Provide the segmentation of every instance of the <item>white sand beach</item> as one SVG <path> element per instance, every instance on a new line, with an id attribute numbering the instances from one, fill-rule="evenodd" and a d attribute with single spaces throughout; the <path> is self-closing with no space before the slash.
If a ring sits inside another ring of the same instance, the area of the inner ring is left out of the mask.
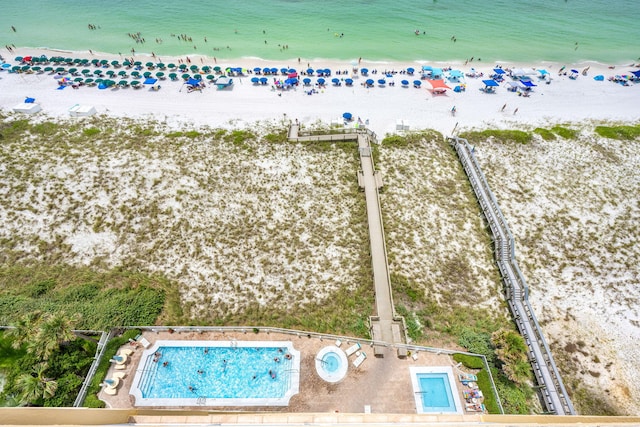
<path id="1" fill-rule="evenodd" d="M 588 64 L 500 64 L 503 68 L 546 69 L 552 78 L 549 84 L 532 75 L 535 86 L 528 97 L 507 91 L 503 83 L 493 95 L 480 90 L 496 64 L 479 63 L 430 65 L 485 73 L 483 78 L 465 78 L 466 90 L 459 93 L 449 90 L 443 95 L 434 95 L 427 90 L 428 84 L 423 79 L 422 88 L 402 87 L 400 80 L 420 80 L 419 75 L 409 76 L 398 73 L 408 67 L 421 68 L 419 63 L 388 64 L 363 62 L 358 66 L 379 72 L 370 76 L 376 83 L 372 88 L 364 88 L 365 76 L 355 76 L 353 87 L 331 85 L 331 78 L 351 78 L 352 63 L 309 63 L 310 68 L 331 68 L 334 72 L 324 88 L 316 88 L 312 94 L 302 85 L 286 90 L 273 89 L 271 84 L 258 86 L 251 83 L 252 74 L 235 78 L 233 87 L 221 90 L 210 84 L 201 91 L 189 92 L 182 81 L 159 80 L 160 90 L 126 88 L 68 87 L 60 90 L 53 74 L 0 73 L 0 110 L 10 111 L 27 97 L 33 97 L 43 112 L 32 116 L 36 120 L 68 118 L 70 108 L 77 104 L 93 106 L 98 113 L 118 118 L 151 119 L 165 123 L 169 127 L 182 128 L 186 125 L 231 128 L 249 128 L 257 122 L 286 123 L 297 120 L 303 125 L 343 123 L 342 114 L 348 112 L 360 119 L 381 138 L 394 132 L 399 119 L 412 130 L 435 129 L 446 135 L 463 130 L 490 128 L 524 129 L 574 123 L 609 122 L 637 123 L 640 119 L 640 84 L 625 86 L 608 81 L 608 77 L 638 69 L 630 65 Z M 479 148 L 478 157 L 487 174 L 492 170 L 520 171 L 521 175 L 512 174 L 502 190 L 488 177 L 516 238 L 517 254 L 530 285 L 541 285 L 531 293 L 532 304 L 555 350 L 582 341 L 594 347 L 589 353 L 574 350 L 578 375 L 590 387 L 611 391 L 611 396 L 628 413 L 638 413 L 634 399 L 640 392 L 637 358 L 640 352 L 639 336 L 635 290 L 629 289 L 624 307 L 614 304 L 616 296 L 607 296 L 607 282 L 637 281 L 637 271 L 630 271 L 627 278 L 623 267 L 611 281 L 603 271 L 611 271 L 613 262 L 604 257 L 594 262 L 581 281 L 571 277 L 565 281 L 577 284 L 563 289 L 536 257 L 540 247 L 526 242 L 529 235 L 546 226 L 539 206 L 550 200 L 519 202 L 517 194 L 520 177 L 532 175 L 527 182 L 531 188 L 552 191 L 544 186 L 554 174 L 561 175 L 554 163 L 564 153 L 580 149 L 578 142 L 530 143 L 529 154 L 542 160 L 527 163 L 510 159 L 503 146 Z M 108 234 L 88 232 L 68 241 L 77 255 L 76 262 L 88 264 L 91 258 L 99 256 L 126 259 L 127 246 L 116 250 Z M 215 281 L 217 275 L 236 274 L 221 267 L 216 272 L 206 263 L 199 264 L 176 255 L 176 259 L 148 259 L 150 266 L 168 274 L 189 271 L 190 280 L 199 275 L 204 282 Z M 621 186 L 638 189 L 637 175 L 628 171 L 637 170 L 638 149 L 626 152 L 617 172 L 611 164 L 591 168 L 598 176 L 620 178 Z M 263 169 L 273 172 L 272 186 L 279 186 L 278 177 L 314 163 L 296 151 L 297 159 L 287 153 L 274 153 Z M 202 58 L 190 56 L 191 64 L 227 67 L 284 67 L 305 70 L 308 62 L 275 63 L 246 59 L 231 63 L 215 64 L 212 58 Z M 590 206 L 591 200 L 573 196 L 574 205 L 567 207 L 568 215 L 593 220 L 596 234 L 605 231 L 599 208 L 581 209 L 581 205 Z M 72 53 L 19 49 L 2 54 L 10 64 L 15 56 L 60 55 L 123 61 L 119 56 L 85 52 Z M 562 176 L 584 164 L 600 164 L 596 154 L 583 158 L 577 155 L 563 165 Z M 351 253 L 335 253 L 331 259 L 331 270 L 342 274 L 346 283 L 356 272 L 345 271 L 340 261 Z M 113 179 L 124 169 L 142 169 L 144 159 L 132 155 L 131 164 L 109 166 Z M 162 176 L 162 163 L 171 164 L 171 159 L 155 159 L 143 169 L 154 179 Z M 598 369 L 592 355 L 612 364 L 600 377 L 589 373 Z M 589 71 L 573 80 L 557 72 L 563 67 Z M 385 70 L 397 72 L 390 79 L 396 83 L 381 88 L 377 81 Z M 138 55 L 134 58 L 142 62 L 178 63 L 179 58 L 151 58 Z M 345 208 L 334 213 L 336 224 L 344 223 L 349 209 Z M 319 167 L 310 171 L 313 177 L 326 177 L 327 172 Z M 63 177 L 75 172 L 59 167 L 51 172 Z M 46 233 L 53 221 L 41 221 L 39 232 Z M 637 259 L 638 250 L 636 245 L 625 254 L 631 259 Z M 583 243 L 587 256 L 598 252 L 587 242 Z M 553 235 L 544 235 L 544 244 L 559 243 Z M 334 162 L 347 162 L 345 153 L 337 153 Z M 123 191 L 137 192 L 135 179 Z M 637 220 L 638 203 L 628 209 Z M 556 225 L 551 230 L 560 236 L 565 229 Z M 301 286 L 306 285 L 302 272 L 295 282 Z M 251 289 L 251 278 L 237 277 Z M 567 184 L 558 178 L 556 188 L 564 188 Z M 488 306 L 496 306 L 499 301 L 483 301 Z M 604 75 L 604 81 L 594 81 L 595 75 Z M 201 228 L 211 227 L 210 222 L 202 221 Z M 19 224 L 7 228 L 18 233 Z M 262 297 L 268 303 L 278 296 Z M 335 75 L 336 70 L 346 70 L 347 74 Z M 252 255 L 248 253 L 246 263 L 252 262 Z M 611 189 L 610 194 L 625 197 Z M 587 291 L 586 282 L 595 289 Z M 309 178 L 300 172 L 300 180 Z M 263 177 L 253 174 L 256 182 Z M 302 211 L 300 218 L 310 216 Z M 195 286 L 192 294 L 200 294 Z M 326 194 L 327 201 L 335 194 Z M 326 268 L 319 264 L 314 269 Z"/>
<path id="2" fill-rule="evenodd" d="M 182 81 L 159 81 L 160 91 L 151 91 L 149 87 L 99 90 L 95 87 L 67 88 L 60 90 L 52 74 L 17 74 L 0 73 L 1 108 L 10 109 L 28 97 L 34 97 L 47 115 L 67 117 L 69 108 L 76 104 L 91 105 L 100 113 L 123 117 L 140 118 L 151 117 L 171 123 L 189 123 L 213 126 L 246 126 L 257 121 L 298 119 L 302 125 L 322 121 L 328 124 L 335 120 L 341 122 L 343 112 L 351 112 L 356 119 L 369 120 L 369 127 L 381 136 L 395 132 L 397 120 L 408 122 L 411 130 L 428 128 L 435 129 L 448 136 L 458 123 L 458 130 L 485 127 L 499 128 L 528 125 L 548 125 L 552 123 L 591 120 L 634 121 L 640 117 L 637 88 L 623 86 L 606 81 L 594 81 L 592 77 L 600 74 L 608 77 L 617 74 L 628 74 L 634 67 L 617 65 L 613 70 L 601 64 L 500 64 L 505 68 L 543 68 L 550 72 L 551 84 L 545 84 L 532 77 L 537 86 L 527 98 L 500 87 L 495 94 L 485 94 L 480 89 L 496 64 L 474 63 L 464 64 L 430 64 L 439 67 L 452 67 L 466 73 L 473 69 L 484 74 L 484 78 L 465 78 L 466 90 L 458 94 L 449 89 L 445 95 L 433 95 L 426 88 L 430 86 L 424 82 L 421 89 L 400 86 L 401 79 L 411 82 L 421 77 L 396 74 L 388 81 L 395 81 L 395 86 L 380 87 L 377 83 L 384 71 L 400 71 L 410 67 L 420 71 L 422 64 L 408 64 L 360 63 L 360 67 L 379 72 L 370 76 L 376 83 L 373 88 L 362 87 L 366 77 L 355 75 L 353 87 L 331 85 L 331 77 L 350 78 L 352 65 L 348 63 L 268 63 L 263 61 L 243 59 L 236 62 L 215 64 L 212 58 L 193 56 L 190 64 L 201 66 L 242 67 L 252 71 L 254 67 L 290 67 L 301 71 L 310 68 L 330 68 L 334 73 L 327 81 L 327 86 L 310 95 L 303 85 L 287 90 L 272 90 L 272 84 L 256 86 L 249 81 L 252 75 L 234 78 L 235 83 L 231 89 L 218 90 L 213 85 L 199 92 L 188 93 Z M 4 55 L 7 62 L 18 56 L 58 55 L 123 61 L 122 57 L 84 52 L 64 52 L 19 49 Z M 572 80 L 565 76 L 558 76 L 558 70 L 564 65 L 581 71 L 589 66 L 588 75 Z M 137 55 L 135 61 L 150 62 L 178 63 L 179 58 L 154 58 Z M 348 75 L 334 75 L 337 70 L 347 71 Z M 453 117 L 451 111 L 455 105 L 456 113 Z"/>

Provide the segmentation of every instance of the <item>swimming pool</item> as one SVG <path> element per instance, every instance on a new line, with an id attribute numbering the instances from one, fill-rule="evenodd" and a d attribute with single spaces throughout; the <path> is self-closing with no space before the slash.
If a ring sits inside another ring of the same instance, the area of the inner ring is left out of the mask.
<path id="1" fill-rule="evenodd" d="M 135 406 L 286 406 L 292 396 L 299 392 L 300 352 L 294 349 L 291 342 L 279 341 L 267 342 L 259 341 L 157 341 L 152 347 L 144 351 L 137 369 L 130 392 L 135 398 Z"/>
<path id="2" fill-rule="evenodd" d="M 327 346 L 320 350 L 320 351 L 316 356 L 315 364 L 318 375 L 325 381 L 333 383 L 338 382 L 346 376 L 348 365 L 348 360 L 346 354 L 339 348 L 335 346 Z"/>
<path id="3" fill-rule="evenodd" d="M 417 413 L 463 413 L 458 391 L 454 381 L 454 375 L 451 367 L 443 366 L 438 367 L 414 367 L 410 368 L 410 372 L 414 393 Z"/>

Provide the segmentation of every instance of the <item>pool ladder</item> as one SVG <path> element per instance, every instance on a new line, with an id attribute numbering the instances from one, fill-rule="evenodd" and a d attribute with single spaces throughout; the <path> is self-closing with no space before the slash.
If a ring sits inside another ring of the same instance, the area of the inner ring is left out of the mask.
<path id="1" fill-rule="evenodd" d="M 206 406 L 206 396 L 199 396 L 197 399 L 197 400 L 196 404 L 200 406 Z"/>

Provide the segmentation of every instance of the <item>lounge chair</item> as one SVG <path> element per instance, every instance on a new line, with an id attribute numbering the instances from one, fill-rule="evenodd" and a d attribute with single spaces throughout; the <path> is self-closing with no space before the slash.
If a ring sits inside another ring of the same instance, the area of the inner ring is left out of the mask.
<path id="1" fill-rule="evenodd" d="M 108 395 L 116 395 L 117 393 L 117 389 L 115 388 L 104 388 L 103 391 Z"/>
<path id="2" fill-rule="evenodd" d="M 361 346 L 359 343 L 355 343 L 355 344 L 348 348 L 345 352 L 348 358 L 349 355 L 350 356 L 361 348 Z"/>
<path id="3" fill-rule="evenodd" d="M 122 364 L 115 364 L 114 368 L 117 370 L 122 370 L 126 369 L 126 365 Z"/>
<path id="4" fill-rule="evenodd" d="M 126 349 L 120 349 L 119 355 L 123 355 L 128 356 L 132 354 L 133 354 L 133 350 L 124 348 Z"/>
<path id="5" fill-rule="evenodd" d="M 464 373 L 458 375 L 460 382 L 464 384 L 470 382 L 477 382 L 478 378 L 477 379 L 477 375 Z"/>
<path id="6" fill-rule="evenodd" d="M 359 356 L 353 361 L 353 365 L 356 369 L 357 368 L 363 363 L 366 358 L 366 354 L 365 352 L 361 352 Z"/>
<path id="7" fill-rule="evenodd" d="M 342 342 L 339 338 L 335 343 L 336 347 L 340 347 L 342 344 Z"/>
<path id="8" fill-rule="evenodd" d="M 117 373 L 113 373 L 112 377 L 115 378 L 120 379 L 124 379 L 126 377 L 126 373 L 122 372 L 115 372 Z"/>
<path id="9" fill-rule="evenodd" d="M 484 404 L 474 404 L 466 403 L 465 406 L 466 411 L 473 412 L 483 412 L 485 411 L 485 407 Z"/>

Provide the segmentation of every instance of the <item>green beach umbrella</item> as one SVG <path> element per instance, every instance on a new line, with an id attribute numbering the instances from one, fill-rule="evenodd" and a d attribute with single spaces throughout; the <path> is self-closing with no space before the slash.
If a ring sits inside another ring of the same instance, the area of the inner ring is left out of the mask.
<path id="1" fill-rule="evenodd" d="M 176 80 L 177 78 L 177 74 L 175 73 L 171 73 L 167 76 L 172 80 Z"/>
<path id="2" fill-rule="evenodd" d="M 90 78 L 88 78 L 85 80 L 85 84 L 92 84 L 94 83 L 94 79 Z"/>
<path id="3" fill-rule="evenodd" d="M 28 65 L 23 66 L 21 67 L 21 71 L 25 72 L 30 70 L 32 68 Z"/>
<path id="4" fill-rule="evenodd" d="M 190 70 L 195 71 L 197 71 L 199 67 L 196 65 L 192 65 L 188 68 L 190 68 Z"/>
<path id="5" fill-rule="evenodd" d="M 130 73 L 132 74 L 131 75 L 135 78 L 140 78 L 140 73 L 138 71 L 134 71 Z"/>
<path id="6" fill-rule="evenodd" d="M 76 68 L 71 68 L 67 71 L 69 71 L 69 73 L 73 74 L 77 73 L 78 69 Z"/>
<path id="7" fill-rule="evenodd" d="M 96 70 L 92 73 L 98 76 L 101 76 L 103 74 L 102 70 L 98 70 L 100 69 Z"/>
<path id="8" fill-rule="evenodd" d="M 203 66 L 202 69 L 203 72 L 208 73 L 210 72 L 211 68 L 212 67 L 207 66 Z"/>
<path id="9" fill-rule="evenodd" d="M 175 69 L 176 67 L 177 66 L 173 63 L 169 63 L 168 66 L 169 69 Z"/>
<path id="10" fill-rule="evenodd" d="M 18 72 L 22 69 L 21 68 L 19 65 L 15 65 L 17 66 L 14 66 L 11 68 L 13 72 Z"/>
<path id="11" fill-rule="evenodd" d="M 123 70 L 119 71 L 117 74 L 120 76 L 127 76 L 127 72 Z"/>
<path id="12" fill-rule="evenodd" d="M 64 67 L 58 67 L 54 70 L 58 73 L 65 73 L 66 71 Z"/>
<path id="13" fill-rule="evenodd" d="M 202 75 L 198 74 L 196 74 L 192 77 L 197 80 L 202 80 Z"/>
<path id="14" fill-rule="evenodd" d="M 106 66 L 108 65 L 108 61 L 104 59 L 102 60 L 100 60 L 99 63 L 101 66 Z"/>
<path id="15" fill-rule="evenodd" d="M 91 64 L 96 65 L 100 64 L 99 63 L 99 60 L 97 59 L 92 59 L 91 62 Z"/>
<path id="16" fill-rule="evenodd" d="M 154 75 L 156 75 L 156 77 L 160 78 L 164 78 L 165 74 L 164 72 L 158 72 Z"/>
<path id="17" fill-rule="evenodd" d="M 31 68 L 33 69 L 31 70 L 38 72 L 40 72 L 42 68 L 39 66 L 35 66 Z"/>
<path id="18" fill-rule="evenodd" d="M 113 77 L 115 75 L 115 71 L 111 70 L 107 70 L 109 71 L 106 71 L 106 75 L 110 76 L 108 77 Z"/>
<path id="19" fill-rule="evenodd" d="M 95 78 L 95 82 L 96 84 L 103 83 L 104 80 L 100 78 L 96 79 Z"/>
<path id="20" fill-rule="evenodd" d="M 164 63 L 157 63 L 156 66 L 161 69 L 165 69 L 166 67 Z"/>
<path id="21" fill-rule="evenodd" d="M 82 60 L 79 58 L 74 58 L 73 61 L 74 64 L 81 64 Z"/>
<path id="22" fill-rule="evenodd" d="M 85 58 L 81 59 L 80 63 L 83 65 L 85 65 L 89 63 L 89 60 Z"/>
<path id="23" fill-rule="evenodd" d="M 185 64 L 180 64 L 178 68 L 181 70 L 185 70 L 187 69 L 187 65 Z"/>
<path id="24" fill-rule="evenodd" d="M 148 68 L 152 68 L 156 65 L 152 62 L 148 62 L 144 65 Z"/>
<path id="25" fill-rule="evenodd" d="M 69 64 L 73 64 L 73 58 L 65 58 L 64 61 L 65 63 Z"/>
<path id="26" fill-rule="evenodd" d="M 83 82 L 84 79 L 81 77 L 76 77 L 74 80 L 74 82 Z"/>
<path id="27" fill-rule="evenodd" d="M 148 71 L 143 73 L 143 77 L 147 78 L 151 77 L 152 73 Z"/>
<path id="28" fill-rule="evenodd" d="M 126 87 L 130 84 L 129 83 L 127 80 L 120 80 L 118 83 L 119 86 Z"/>
<path id="29" fill-rule="evenodd" d="M 132 64 L 136 66 L 141 66 L 142 64 L 142 62 L 140 61 L 136 61 Z"/>
<path id="30" fill-rule="evenodd" d="M 138 87 L 140 86 L 140 82 L 136 80 L 133 81 L 129 84 L 134 87 Z"/>
<path id="31" fill-rule="evenodd" d="M 191 77 L 190 74 L 183 74 L 182 77 L 182 79 L 187 80 Z"/>
<path id="32" fill-rule="evenodd" d="M 84 75 L 90 74 L 91 72 L 91 70 L 89 69 L 84 69 L 80 72 Z"/>
<path id="33" fill-rule="evenodd" d="M 18 56 L 13 59 L 18 62 L 22 62 L 23 58 L 22 56 Z"/>
<path id="34" fill-rule="evenodd" d="M 221 67 L 220 66 L 216 66 L 212 69 L 216 72 L 220 72 L 221 71 Z"/>
<path id="35" fill-rule="evenodd" d="M 47 72 L 51 72 L 55 69 L 52 68 L 54 67 L 48 66 L 44 68 L 44 71 Z"/>
<path id="36" fill-rule="evenodd" d="M 129 67 L 131 66 L 131 62 L 129 60 L 125 60 L 124 62 L 123 60 L 123 65 Z"/>
<path id="37" fill-rule="evenodd" d="M 215 76 L 210 74 L 209 73 L 206 77 L 207 80 L 211 80 L 215 79 Z"/>
<path id="38" fill-rule="evenodd" d="M 111 63 L 111 65 L 115 67 L 119 67 L 120 65 L 119 61 L 115 60 L 114 59 Z"/>

